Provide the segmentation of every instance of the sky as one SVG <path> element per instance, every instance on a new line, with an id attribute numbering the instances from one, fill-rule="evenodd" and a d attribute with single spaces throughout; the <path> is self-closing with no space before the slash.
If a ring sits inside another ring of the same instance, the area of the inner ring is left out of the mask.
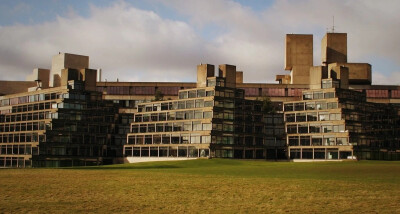
<path id="1" fill-rule="evenodd" d="M 286 34 L 313 34 L 314 65 L 321 65 L 321 40 L 325 33 L 332 28 L 334 16 L 335 32 L 348 33 L 348 61 L 371 63 L 373 84 L 400 84 L 400 12 L 400 1 L 394 0 L 276 0 L 201 0 L 121 0 L 117 1 L 99 0 L 1 0 L 0 5 L 0 79 L 9 80 L 23 80 L 36 68 L 51 68 L 51 57 L 61 52 L 90 56 L 90 68 L 97 69 L 101 68 L 103 80 L 112 81 L 155 81 L 196 81 L 196 65 L 203 63 L 236 65 L 238 70 L 244 71 L 244 81 L 258 83 L 275 83 L 275 74 L 290 74 L 284 68 L 284 43 Z"/>

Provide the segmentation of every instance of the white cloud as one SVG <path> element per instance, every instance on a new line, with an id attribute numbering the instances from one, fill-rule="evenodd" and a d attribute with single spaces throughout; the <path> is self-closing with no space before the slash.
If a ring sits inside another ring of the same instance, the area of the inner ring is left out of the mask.
<path id="1" fill-rule="evenodd" d="M 219 36 L 214 42 L 215 51 L 224 59 L 229 58 L 245 70 L 245 79 L 258 82 L 267 80 L 272 81 L 274 76 L 280 71 L 283 75 L 284 41 L 284 36 L 289 33 L 302 34 L 314 34 L 314 65 L 321 65 L 321 50 L 320 43 L 324 33 L 332 28 L 332 17 L 335 16 L 335 32 L 348 32 L 348 62 L 366 62 L 372 64 L 378 71 L 384 69 L 373 65 L 377 62 L 364 60 L 378 58 L 385 58 L 395 64 L 399 65 L 400 52 L 397 45 L 400 34 L 400 28 L 395 27 L 400 25 L 400 13 L 394 8 L 400 8 L 400 1 L 391 0 L 383 1 L 366 0 L 344 1 L 322 0 L 305 0 L 301 1 L 287 0 L 276 1 L 271 7 L 259 13 L 241 5 L 227 0 L 215 1 L 196 1 L 195 5 L 192 1 L 174 0 L 166 3 L 192 18 L 191 22 L 199 26 L 204 26 L 211 23 L 216 24 L 220 27 L 225 29 L 225 33 Z M 389 71 L 383 73 L 397 72 L 396 67 Z M 397 83 L 393 80 L 386 83 Z"/>
<path id="2" fill-rule="evenodd" d="M 110 7 L 103 8 L 92 6 L 90 15 L 86 18 L 71 11 L 67 17 L 58 17 L 56 21 L 29 26 L 21 25 L 0 28 L 0 73 L 8 75 L 7 79 L 22 79 L 35 67 L 50 67 L 51 56 L 60 51 L 88 55 L 90 56 L 92 68 L 103 68 L 103 77 L 114 82 L 118 76 L 120 81 L 195 81 L 196 65 L 200 63 L 222 64 L 226 63 L 237 65 L 238 70 L 244 70 L 244 79 L 248 82 L 274 82 L 275 75 L 289 73 L 283 70 L 284 46 L 285 33 L 301 33 L 314 34 L 314 63 L 320 65 L 320 41 L 327 28 L 331 27 L 332 18 L 334 14 L 337 32 L 348 32 L 348 59 L 352 62 L 362 62 L 367 59 L 386 59 L 399 66 L 400 51 L 397 46 L 400 35 L 400 16 L 396 9 L 400 7 L 400 1 L 388 1 L 358 0 L 350 1 L 306 0 L 302 1 L 282 0 L 276 2 L 264 11 L 256 12 L 250 8 L 229 0 L 197 1 L 171 0 L 157 2 L 187 17 L 188 21 L 179 21 L 167 19 L 152 11 L 140 10 L 125 2 L 119 2 Z M 384 73 L 391 73 L 396 77 L 398 69 L 390 66 L 388 70 L 380 73 L 374 72 L 372 77 L 384 77 Z M 373 61 L 369 61 L 376 71 L 383 71 L 383 68 L 376 67 Z M 394 80 L 389 78 L 387 83 L 399 84 Z M 207 36 L 208 30 L 216 34 L 211 37 Z"/>
<path id="3" fill-rule="evenodd" d="M 91 68 L 103 68 L 103 77 L 113 81 L 117 79 L 129 81 L 139 80 L 137 81 L 175 80 L 192 78 L 192 73 L 181 71 L 190 69 L 195 70 L 196 60 L 202 50 L 201 40 L 187 24 L 182 22 L 163 19 L 153 12 L 136 9 L 122 2 L 120 2 L 109 8 L 99 8 L 92 6 L 90 18 L 84 18 L 70 13 L 68 18 L 58 17 L 56 21 L 32 26 L 21 25 L 10 27 L 3 27 L 0 32 L 0 70 L 7 78 L 16 79 L 22 79 L 35 67 L 42 67 L 49 68 L 51 63 L 51 57 L 59 52 L 77 53 L 90 56 L 91 62 Z"/>

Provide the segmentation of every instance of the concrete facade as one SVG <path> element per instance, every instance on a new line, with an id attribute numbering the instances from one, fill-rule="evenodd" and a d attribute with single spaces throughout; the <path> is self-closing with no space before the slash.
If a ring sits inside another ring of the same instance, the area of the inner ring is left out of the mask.
<path id="1" fill-rule="evenodd" d="M 197 66 L 197 82 L 96 82 L 97 71 L 89 68 L 89 57 L 71 54 L 59 54 L 54 57 L 51 72 L 47 69 L 35 69 L 27 81 L 0 81 L 0 120 L 1 136 L 0 165 L 25 166 L 35 159 L 37 164 L 45 166 L 47 161 L 55 166 L 59 164 L 64 165 L 71 160 L 63 156 L 51 159 L 48 155 L 76 154 L 73 164 L 83 164 L 104 163 L 104 156 L 97 155 L 107 153 L 114 157 L 114 163 L 122 158 L 123 147 L 125 153 L 137 158 L 137 154 L 147 160 L 158 158 L 199 158 L 206 157 L 263 158 L 277 157 L 276 146 L 279 145 L 287 148 L 286 158 L 323 157 L 328 160 L 332 157 L 358 156 L 362 159 L 396 159 L 400 153 L 399 142 L 389 133 L 398 133 L 396 108 L 400 106 L 400 85 L 372 85 L 371 65 L 367 63 L 347 63 L 347 34 L 328 33 L 324 38 L 321 45 L 323 62 L 317 66 L 313 66 L 313 42 L 312 35 L 299 35 L 291 34 L 286 36 L 285 59 L 285 70 L 290 70 L 290 75 L 277 75 L 276 80 L 280 83 L 248 83 L 243 81 L 243 71 L 237 71 L 234 65 L 219 65 L 217 77 L 214 65 L 204 64 Z M 260 109 L 267 96 L 275 111 L 273 115 L 264 114 Z M 85 138 L 81 139 L 76 127 L 80 127 L 95 145 L 87 146 Z M 72 149 L 64 141 L 75 141 L 77 138 L 81 148 L 76 147 Z M 70 118 L 82 117 L 82 115 L 89 119 L 74 125 Z M 29 125 L 40 127 L 35 129 L 31 128 L 28 139 L 21 127 L 25 128 Z M 164 100 L 153 102 L 157 90 L 164 94 Z M 193 130 L 200 129 L 199 124 L 211 125 L 211 130 Z M 209 118 L 192 118 L 196 113 L 204 115 L 206 110 Z M 85 106 L 107 106 L 108 110 L 95 108 L 85 109 Z M 188 118 L 176 120 L 176 115 L 183 112 Z M 175 131 L 152 132 L 158 128 L 164 130 L 176 127 Z M 101 125 L 89 118 L 96 118 L 108 122 Z M 315 129 L 327 128 L 327 132 L 314 133 Z M 357 136 L 363 129 L 368 130 L 364 137 Z M 321 109 L 307 109 L 307 105 L 312 106 L 322 106 Z M 31 136 L 35 136 L 34 141 L 13 143 L 19 140 L 32 140 Z M 328 121 L 320 119 L 320 115 L 324 118 L 332 115 L 333 119 Z M 135 133 L 136 125 L 143 126 L 142 131 Z M 104 147 L 103 141 L 112 139 L 112 143 Z M 39 158 L 33 158 L 33 153 L 45 155 Z M 160 144 L 159 138 L 163 142 L 171 142 L 167 145 Z M 373 119 L 360 121 L 356 117 Z M 43 145 L 40 151 L 40 142 L 49 142 Z M 209 92 L 210 96 L 203 96 L 203 92 Z M 337 130 L 350 130 L 331 132 L 330 128 Z M 37 118 L 41 117 L 40 121 L 34 121 L 33 117 Z M 68 136 L 64 136 L 63 130 L 67 130 Z M 207 101 L 209 106 L 200 106 Z M 147 142 L 148 144 L 137 144 L 137 142 Z M 182 108 L 173 109 L 180 104 Z M 89 132 L 89 126 L 95 129 Z M 50 84 L 46 85 L 51 76 Z M 64 117 L 59 118 L 58 112 Z M 375 122 L 378 126 L 371 127 Z M 308 133 L 301 133 L 307 129 Z M 19 157 L 12 153 L 17 152 Z"/>
<path id="2" fill-rule="evenodd" d="M 313 67 L 313 36 L 311 35 L 287 34 L 285 41 L 285 70 L 289 70 L 291 75 L 290 82 L 292 84 L 309 84 L 309 70 L 312 65 Z"/>
<path id="3" fill-rule="evenodd" d="M 321 45 L 321 55 L 322 63 L 323 65 L 327 65 L 331 63 L 347 63 L 347 34 L 345 33 L 328 33 L 330 32 L 326 33 L 322 40 Z"/>
<path id="4" fill-rule="evenodd" d="M 87 56 L 73 54 L 65 53 L 60 53 L 57 55 L 53 56 L 52 60 L 52 64 L 50 74 L 50 80 L 52 83 L 52 87 L 56 87 L 61 85 L 60 79 L 62 70 L 67 68 L 74 69 L 84 69 L 89 68 L 89 57 Z"/>

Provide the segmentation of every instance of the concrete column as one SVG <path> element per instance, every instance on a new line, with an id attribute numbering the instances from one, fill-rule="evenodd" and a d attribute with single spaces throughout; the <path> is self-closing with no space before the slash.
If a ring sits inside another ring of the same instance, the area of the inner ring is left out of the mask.
<path id="1" fill-rule="evenodd" d="M 303 148 L 300 148 L 300 159 L 304 159 L 302 157 L 302 152 Z"/>
<path id="2" fill-rule="evenodd" d="M 327 148 L 325 148 L 325 161 L 327 158 Z"/>
<path id="3" fill-rule="evenodd" d="M 312 148 L 312 158 L 314 161 L 315 157 L 315 153 L 314 155 L 315 150 L 316 149 Z"/>

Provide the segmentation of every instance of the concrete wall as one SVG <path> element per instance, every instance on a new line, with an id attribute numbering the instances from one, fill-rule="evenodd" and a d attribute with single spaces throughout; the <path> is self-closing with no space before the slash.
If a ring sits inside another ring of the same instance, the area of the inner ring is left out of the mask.
<path id="1" fill-rule="evenodd" d="M 91 69 L 81 69 L 80 72 L 82 76 L 82 80 L 85 81 L 85 89 L 91 91 L 96 91 L 96 88 L 97 70 Z"/>
<path id="2" fill-rule="evenodd" d="M 26 79 L 28 81 L 33 81 L 40 80 L 41 82 L 41 88 L 44 89 L 49 88 L 50 74 L 50 70 L 48 69 L 35 68 L 32 73 L 32 74 L 27 76 Z"/>
<path id="3" fill-rule="evenodd" d="M 330 70 L 334 67 L 341 66 L 347 67 L 348 68 L 349 76 L 349 84 L 365 84 L 369 85 L 372 83 L 371 66 L 370 64 L 366 63 L 332 63 L 328 65 L 328 70 Z"/>
<path id="4" fill-rule="evenodd" d="M 310 74 L 309 76 L 310 78 L 310 89 L 320 89 L 321 87 L 321 83 L 323 78 L 327 78 L 326 69 L 326 67 L 322 66 L 314 66 L 309 69 Z"/>
<path id="5" fill-rule="evenodd" d="M 285 70 L 292 70 L 293 66 L 307 66 L 311 67 L 313 64 L 313 35 L 290 34 L 287 34 L 285 40 Z"/>
<path id="6" fill-rule="evenodd" d="M 309 84 L 309 80 L 310 70 L 311 66 L 305 65 L 306 66 L 296 65 L 292 67 L 291 74 L 291 84 Z"/>
<path id="7" fill-rule="evenodd" d="M 243 71 L 236 71 L 236 83 L 243 83 Z"/>
<path id="8" fill-rule="evenodd" d="M 213 77 L 215 74 L 215 66 L 210 64 L 200 64 L 202 65 L 197 65 L 197 82 L 196 87 L 206 87 L 207 81 L 207 77 Z"/>
<path id="9" fill-rule="evenodd" d="M 133 163 L 146 162 L 163 161 L 172 161 L 189 160 L 193 160 L 198 158 L 177 157 L 147 157 L 149 158 L 143 157 L 127 157 L 125 158 L 124 159 L 124 163 Z"/>
<path id="10" fill-rule="evenodd" d="M 36 82 L 32 81 L 0 81 L 0 96 L 4 95 L 20 93 L 27 92 L 28 90 L 28 88 L 34 87 L 37 85 Z"/>
<path id="11" fill-rule="evenodd" d="M 325 65 L 332 63 L 338 62 L 341 63 L 346 63 L 347 61 L 347 34 L 345 33 L 327 33 L 323 38 L 321 44 L 321 54 L 322 64 Z"/>
<path id="12" fill-rule="evenodd" d="M 223 65 L 219 65 L 219 76 L 221 77 L 225 77 L 226 79 L 226 87 L 230 87 L 235 88 L 236 86 L 236 66 L 232 65 L 224 64 Z"/>
<path id="13" fill-rule="evenodd" d="M 51 85 L 55 87 L 59 84 L 57 81 L 53 81 L 55 80 L 54 75 L 60 75 L 61 77 L 61 72 L 62 70 L 67 68 L 76 69 L 82 69 L 89 68 L 89 57 L 80 55 L 65 53 L 60 53 L 57 55 L 53 56 L 52 61 L 52 65 L 50 74 L 52 79 L 50 80 L 52 84 Z"/>
<path id="14" fill-rule="evenodd" d="M 340 88 L 347 89 L 349 88 L 349 68 L 342 65 L 343 66 L 338 66 L 330 67 L 330 69 L 328 71 L 328 76 L 336 80 L 340 80 Z"/>

